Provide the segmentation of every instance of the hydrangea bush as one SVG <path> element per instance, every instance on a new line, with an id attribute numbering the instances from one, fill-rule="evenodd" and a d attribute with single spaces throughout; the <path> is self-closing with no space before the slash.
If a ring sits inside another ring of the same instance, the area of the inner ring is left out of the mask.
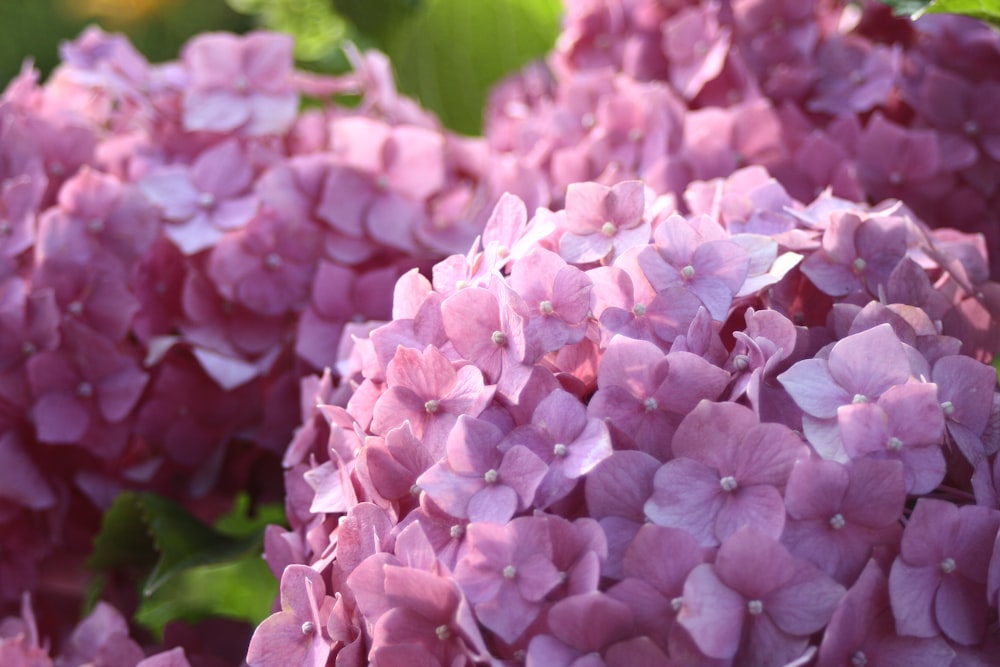
<path id="1" fill-rule="evenodd" d="M 993 99 L 1000 65 L 1000 35 L 975 21 L 944 16 L 902 22 L 879 5 L 835 2 L 592 0 L 568 3 L 563 33 L 550 57 L 495 89 L 483 139 L 457 138 L 395 89 L 384 57 L 352 52 L 353 73 L 334 79 L 295 72 L 285 36 L 205 34 L 191 41 L 176 62 L 151 66 L 122 39 L 92 29 L 63 50 L 64 65 L 42 86 L 28 67 L 0 99 L 0 453 L 0 594 L 11 617 L 0 623 L 0 663 L 196 665 L 205 633 L 172 638 L 161 655 L 131 639 L 121 610 L 102 602 L 72 631 L 65 618 L 52 643 L 34 620 L 49 594 L 80 590 L 76 574 L 102 511 L 123 488 L 149 489 L 189 501 L 204 518 L 216 514 L 235 493 L 283 467 L 288 526 L 267 529 L 264 555 L 281 587 L 274 613 L 257 628 L 245 657 L 250 666 L 323 665 L 989 665 L 1000 651 L 1000 394 L 991 362 L 999 344 L 1000 164 Z M 300 106 L 343 93 L 361 94 L 360 106 Z"/>
<path id="2" fill-rule="evenodd" d="M 206 520 L 226 509 L 237 491 L 249 488 L 257 499 L 280 498 L 280 458 L 298 420 L 299 379 L 336 362 L 336 342 L 343 328 L 390 315 L 391 285 L 405 271 L 467 248 L 489 215 L 491 196 L 486 142 L 445 133 L 434 118 L 397 93 L 384 56 L 351 52 L 354 71 L 333 79 L 294 71 L 291 37 L 269 33 L 201 35 L 186 44 L 177 62 L 150 65 L 124 38 L 92 29 L 63 48 L 63 63 L 43 86 L 29 64 L 0 97 L 0 448 L 0 609 L 13 612 L 25 591 L 34 592 L 42 628 L 71 627 L 74 619 L 53 620 L 77 608 L 85 581 L 82 566 L 104 511 L 122 488 L 153 490 L 186 502 Z M 336 94 L 361 96 L 352 108 L 329 103 Z M 306 98 L 319 102 L 299 111 Z"/>

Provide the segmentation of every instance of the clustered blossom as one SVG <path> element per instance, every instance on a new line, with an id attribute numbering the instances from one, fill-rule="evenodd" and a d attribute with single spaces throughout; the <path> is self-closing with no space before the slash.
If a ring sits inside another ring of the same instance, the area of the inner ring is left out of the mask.
<path id="1" fill-rule="evenodd" d="M 1000 148 L 1000 126 L 993 111 L 1000 94 L 1000 53 L 994 29 L 965 17 L 937 15 L 913 22 L 892 17 L 890 8 L 873 0 L 853 4 L 820 0 L 715 0 L 660 2 L 649 0 L 568 2 L 564 28 L 547 62 L 499 85 L 487 109 L 487 136 L 494 149 L 517 157 L 521 171 L 548 187 L 550 203 L 560 203 L 568 185 L 586 180 L 610 186 L 631 178 L 641 179 L 656 191 L 680 193 L 691 182 L 723 177 L 746 165 L 764 165 L 798 201 L 808 201 L 829 186 L 837 196 L 873 204 L 889 198 L 900 199 L 932 227 L 954 227 L 982 234 L 992 248 L 1000 244 L 996 179 Z M 1000 257 L 990 256 L 992 277 L 1000 277 Z"/>
<path id="2" fill-rule="evenodd" d="M 202 658 L 180 639 L 159 655 L 129 638 L 125 620 L 106 602 L 51 648 L 23 591 L 58 588 L 66 559 L 85 554 L 98 512 L 128 485 L 212 500 L 219 483 L 282 456 L 288 526 L 268 528 L 264 555 L 280 585 L 280 599 L 248 644 L 249 666 L 398 665 L 927 665 L 986 664 L 1000 649 L 1000 394 L 991 361 L 1000 346 L 1000 224 L 998 202 L 1000 36 L 972 20 L 938 16 L 904 23 L 879 4 L 813 0 L 589 0 L 567 3 L 564 29 L 549 59 L 498 86 L 490 102 L 485 139 L 459 139 L 395 90 L 385 58 L 350 51 L 354 72 L 339 78 L 308 77 L 292 69 L 290 39 L 275 34 L 201 35 L 174 62 L 152 66 L 122 38 L 91 30 L 63 49 L 64 63 L 43 86 L 29 67 L 0 96 L 0 456 L 0 599 L 11 616 L 0 622 L 0 663 L 71 664 L 183 667 Z M 300 99 L 360 92 L 359 107 L 299 110 Z"/>
<path id="3" fill-rule="evenodd" d="M 338 77 L 307 76 L 294 70 L 291 37 L 271 33 L 205 34 L 190 40 L 177 61 L 151 65 L 123 38 L 92 28 L 63 48 L 63 62 L 43 85 L 30 65 L 0 95 L 0 444 L 5 464 L 0 486 L 0 614 L 11 613 L 25 591 L 33 591 L 43 633 L 65 634 L 67 624 L 50 612 L 45 595 L 85 576 L 82 567 L 103 512 L 125 487 L 155 490 L 194 505 L 209 520 L 231 501 L 232 492 L 254 477 L 278 480 L 280 453 L 295 430 L 300 377 L 337 363 L 336 340 L 357 323 L 391 317 L 391 284 L 405 272 L 466 248 L 481 230 L 495 198 L 486 173 L 490 157 L 485 141 L 446 133 L 432 116 L 398 94 L 380 54 L 351 52 L 354 71 Z M 437 417 L 415 425 L 417 437 L 446 432 L 459 414 L 475 413 L 477 370 L 470 367 L 448 382 L 413 387 L 441 401 Z M 337 92 L 360 95 L 360 106 L 344 109 L 329 100 Z M 432 382 L 443 359 L 424 362 Z M 300 112 L 305 96 L 323 103 Z"/>
<path id="4" fill-rule="evenodd" d="M 319 640 L 339 664 L 575 664 L 585 656 L 594 664 L 829 664 L 850 645 L 852 665 L 907 658 L 921 651 L 947 665 L 961 655 L 989 655 L 998 608 L 990 582 L 1000 577 L 997 446 L 988 425 L 998 418 L 995 370 L 977 360 L 993 353 L 992 341 L 958 338 L 969 326 L 967 264 L 985 264 L 978 236 L 929 227 L 899 200 L 870 205 L 825 194 L 799 203 L 773 179 L 762 208 L 743 206 L 741 218 L 727 219 L 725 201 L 752 197 L 761 186 L 754 166 L 726 178 L 694 183 L 680 195 L 658 195 L 640 182 L 574 184 L 566 193 L 566 209 L 525 215 L 511 194 L 504 197 L 470 251 L 437 264 L 433 282 L 413 271 L 396 282 L 393 318 L 343 347 L 339 368 L 351 377 L 354 393 L 316 392 L 285 460 L 289 530 L 272 527 L 265 557 L 285 589 L 305 568 L 327 588 L 314 607 L 340 609 L 335 620 L 290 639 L 275 630 L 285 610 L 258 627 L 247 655 L 251 666 L 279 665 L 276 652 Z M 586 192 L 598 220 L 628 209 L 631 228 L 647 230 L 619 251 L 606 234 L 599 259 L 579 252 L 586 235 L 573 213 Z M 874 259 L 849 290 L 828 281 L 832 247 Z M 746 230 L 741 220 L 764 216 L 768 201 L 782 201 L 782 225 L 770 234 Z M 874 620 L 865 634 L 846 617 L 859 607 Z M 419 587 L 431 596 L 417 603 L 405 586 Z M 511 224 L 536 247 L 525 250 Z"/>

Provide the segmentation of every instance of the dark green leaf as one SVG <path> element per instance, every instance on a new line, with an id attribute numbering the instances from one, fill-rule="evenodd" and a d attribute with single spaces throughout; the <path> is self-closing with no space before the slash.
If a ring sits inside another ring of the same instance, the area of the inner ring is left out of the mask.
<path id="1" fill-rule="evenodd" d="M 232 510 L 212 527 L 199 520 L 179 504 L 155 494 L 126 492 L 121 494 L 105 514 L 102 527 L 86 565 L 97 573 L 91 593 L 96 601 L 103 587 L 104 571 L 134 569 L 145 577 L 142 587 L 143 599 L 135 619 L 158 635 L 166 623 L 178 619 L 195 622 L 208 616 L 224 616 L 258 623 L 268 615 L 277 593 L 278 583 L 261 557 L 263 529 L 270 523 L 285 523 L 281 504 L 264 505 L 253 512 L 248 494 L 237 495 Z"/>
<path id="2" fill-rule="evenodd" d="M 911 16 L 918 15 L 926 11 L 931 4 L 929 0 L 882 0 L 883 4 L 890 6 L 895 14 L 902 16 Z"/>

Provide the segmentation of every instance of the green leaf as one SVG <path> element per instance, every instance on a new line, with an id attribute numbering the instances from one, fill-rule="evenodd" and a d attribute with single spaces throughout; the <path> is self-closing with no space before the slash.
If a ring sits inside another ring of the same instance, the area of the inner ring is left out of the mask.
<path id="1" fill-rule="evenodd" d="M 559 0 L 425 0 L 411 19 L 399 25 L 385 40 L 385 48 L 394 65 L 401 90 L 418 98 L 425 106 L 438 113 L 443 123 L 452 129 L 469 134 L 479 134 L 482 123 L 482 112 L 488 91 L 500 78 L 522 67 L 531 60 L 542 57 L 553 45 L 558 34 L 562 6 Z"/>
<path id="2" fill-rule="evenodd" d="M 147 525 L 160 557 L 145 583 L 144 594 L 150 595 L 184 570 L 199 566 L 214 564 L 235 560 L 254 552 L 261 546 L 263 536 L 261 531 L 248 537 L 236 538 L 225 535 L 204 524 L 175 502 L 154 494 L 141 494 L 141 504 Z"/>
<path id="3" fill-rule="evenodd" d="M 120 494 L 106 514 L 86 566 L 98 572 L 128 569 L 138 570 L 143 581 L 142 588 L 143 599 L 136 619 L 158 634 L 167 622 L 176 619 L 195 621 L 210 615 L 221 615 L 257 623 L 266 617 L 277 594 L 278 584 L 260 555 L 264 529 L 268 523 L 285 523 L 281 504 L 265 505 L 252 514 L 248 494 L 238 496 L 230 513 L 222 517 L 214 528 L 205 524 L 176 502 L 151 493 L 126 492 Z M 94 593 L 99 596 L 100 578 L 97 574 Z"/>
<path id="4" fill-rule="evenodd" d="M 1000 0 L 882 0 L 883 3 L 893 8 L 895 14 L 909 16 L 915 19 L 926 13 L 949 13 L 963 15 L 981 20 L 1000 27 Z"/>
<path id="5" fill-rule="evenodd" d="M 896 15 L 905 16 L 916 17 L 925 12 L 932 3 L 927 0 L 882 0 L 883 3 L 891 7 Z"/>
<path id="6" fill-rule="evenodd" d="M 232 563 L 201 566 L 184 571 L 172 579 L 169 586 L 158 589 L 151 595 L 143 599 L 135 615 L 135 620 L 159 636 L 167 623 L 176 620 L 183 620 L 194 623 L 211 616 L 223 616 L 240 620 L 256 625 L 269 616 L 278 593 L 278 582 L 260 555 L 252 554 Z"/>
<path id="7" fill-rule="evenodd" d="M 413 18 L 415 12 L 425 0 L 332 0 L 332 4 L 337 11 L 354 25 L 359 31 L 380 42 L 401 24 Z"/>
<path id="8" fill-rule="evenodd" d="M 951 13 L 969 16 L 1000 27 L 1000 0 L 934 0 L 928 9 L 927 13 Z"/>

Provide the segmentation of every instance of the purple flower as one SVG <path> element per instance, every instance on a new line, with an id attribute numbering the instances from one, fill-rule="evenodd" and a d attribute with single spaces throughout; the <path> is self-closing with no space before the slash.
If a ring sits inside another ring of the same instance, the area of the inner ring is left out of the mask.
<path id="1" fill-rule="evenodd" d="M 533 665 L 551 665 L 555 667 L 572 667 L 586 665 L 609 665 L 616 667 L 631 664 L 658 664 L 654 662 L 646 663 L 627 653 L 621 658 L 629 658 L 619 662 L 615 662 L 612 651 L 635 634 L 634 620 L 627 606 L 604 593 L 592 592 L 566 598 L 555 603 L 547 614 L 548 633 L 535 635 L 528 646 L 527 659 Z"/>
<path id="2" fill-rule="evenodd" d="M 910 363 L 903 345 L 887 323 L 847 337 L 832 345 L 827 359 L 815 358 L 800 361 L 778 376 L 778 380 L 795 402 L 804 411 L 803 423 L 808 441 L 823 458 L 845 462 L 848 457 L 839 436 L 836 419 L 839 407 L 874 401 L 891 387 L 908 382 L 911 375 Z"/>
<path id="3" fill-rule="evenodd" d="M 374 433 L 382 435 L 408 421 L 415 437 L 423 440 L 427 449 L 435 453 L 442 451 L 448 435 L 461 415 L 478 416 L 493 400 L 493 387 L 485 387 L 481 371 L 473 365 L 464 365 L 456 369 L 450 361 L 435 347 L 427 346 L 423 352 L 400 346 L 386 368 L 386 389 L 375 403 L 371 428 Z"/>
<path id="4" fill-rule="evenodd" d="M 531 423 L 517 427 L 500 444 L 501 449 L 522 446 L 533 452 L 548 465 L 548 469 L 536 492 L 534 504 L 542 509 L 569 493 L 579 479 L 612 453 L 611 439 L 604 421 L 594 418 L 588 418 L 586 409 L 575 396 L 558 388 L 539 402 L 532 416 Z"/>
<path id="5" fill-rule="evenodd" d="M 803 273 L 824 293 L 837 297 L 858 296 L 865 300 L 885 288 L 894 269 L 906 254 L 906 229 L 904 221 L 897 217 L 862 217 L 854 213 L 833 214 L 830 224 L 824 232 L 822 248 L 808 256 L 801 266 Z"/>
<path id="6" fill-rule="evenodd" d="M 540 458 L 524 446 L 516 445 L 502 452 L 499 446 L 503 434 L 500 429 L 488 422 L 461 415 L 447 438 L 447 457 L 421 475 L 416 483 L 435 503 L 454 517 L 467 518 L 471 521 L 488 521 L 505 522 L 532 503 L 536 490 L 547 472 L 547 466 Z"/>
<path id="7" fill-rule="evenodd" d="M 906 495 L 903 483 L 903 467 L 898 461 L 882 461 L 865 459 L 846 466 L 831 461 L 813 460 L 800 461 L 792 469 L 785 491 L 785 502 L 788 514 L 781 540 L 793 555 L 809 560 L 845 587 L 855 580 L 871 555 L 874 546 L 896 544 L 901 534 L 899 523 Z"/>
<path id="8" fill-rule="evenodd" d="M 932 638 L 940 633 L 959 644 L 972 645 L 980 643 L 985 637 L 989 611 L 989 605 L 985 591 L 992 548 L 1000 523 L 1000 512 L 990 508 L 970 505 L 961 507 L 938 499 L 921 498 L 917 503 L 903 534 L 900 553 L 892 565 L 889 578 L 891 602 L 898 634 Z"/>
<path id="9" fill-rule="evenodd" d="M 663 464 L 654 477 L 653 493 L 644 507 L 647 518 L 657 525 L 686 529 L 704 546 L 715 546 L 745 526 L 751 526 L 762 534 L 778 540 L 785 523 L 785 507 L 782 498 L 782 490 L 796 461 L 808 458 L 808 449 L 799 437 L 784 425 L 767 423 L 761 424 L 750 409 L 733 403 L 713 403 L 703 400 L 679 425 L 672 441 L 673 459 Z"/>
<path id="10" fill-rule="evenodd" d="M 678 623 L 688 631 L 698 648 L 708 657 L 719 659 L 735 659 L 741 663 L 763 667 L 783 665 L 801 655 L 807 646 L 809 636 L 826 625 L 844 592 L 843 588 L 810 563 L 793 557 L 779 544 L 769 537 L 748 527 L 736 533 L 723 542 L 713 564 L 702 564 L 695 567 L 685 581 Z"/>
<path id="11" fill-rule="evenodd" d="M 611 426 L 616 442 L 629 444 L 664 461 L 669 458 L 669 442 L 682 419 L 704 399 L 711 400 L 718 398 L 730 378 L 726 372 L 690 352 L 672 352 L 666 355 L 653 343 L 616 336 L 604 351 L 598 372 L 598 388 L 587 407 L 587 415 L 605 420 Z"/>
<path id="12" fill-rule="evenodd" d="M 937 396 L 937 386 L 931 383 L 912 383 L 891 387 L 873 403 L 857 403 L 840 407 L 837 416 L 845 451 L 853 459 L 893 459 L 902 461 L 906 491 L 909 495 L 923 495 L 933 490 L 944 478 L 946 466 L 940 446 L 944 430 L 944 415 Z"/>
<path id="13" fill-rule="evenodd" d="M 191 78 L 183 96 L 183 121 L 186 131 L 228 132 L 238 129 L 250 136 L 281 134 L 291 126 L 298 109 L 298 95 L 292 86 L 293 46 L 290 36 L 271 33 L 257 32 L 244 36 L 221 33 L 206 33 L 190 41 L 182 51 L 183 63 Z"/>
<path id="14" fill-rule="evenodd" d="M 644 185 L 637 181 L 629 181 L 610 187 L 594 183 L 581 183 L 570 185 L 566 195 L 566 232 L 560 239 L 560 255 L 567 261 L 573 263 L 587 263 L 605 260 L 609 262 L 629 248 L 648 243 L 650 230 L 649 222 L 643 220 L 644 202 Z"/>
<path id="15" fill-rule="evenodd" d="M 560 574 L 552 562 L 552 546 L 547 525 L 540 516 L 514 518 L 505 524 L 485 523 L 473 523 L 468 526 L 468 552 L 455 569 L 455 579 L 470 602 L 480 622 L 508 643 L 514 642 L 530 626 L 542 609 L 546 594 L 561 582 Z"/>
<path id="16" fill-rule="evenodd" d="M 259 207 L 259 199 L 249 192 L 254 175 L 244 151 L 236 139 L 228 139 L 202 152 L 188 168 L 180 165 L 162 167 L 151 172 L 139 184 L 144 194 L 160 208 L 165 222 L 164 233 L 185 255 L 193 255 L 218 243 L 228 231 L 244 227 L 256 213 Z"/>
<path id="17" fill-rule="evenodd" d="M 819 652 L 817 667 L 840 667 L 844 665 L 912 665 L 916 667 L 935 667 L 951 663 L 955 653 L 941 637 L 923 638 L 897 635 L 889 598 L 888 580 L 875 560 L 870 560 L 855 582 L 838 604 L 825 631 Z"/>
<path id="18" fill-rule="evenodd" d="M 750 262 L 747 249 L 728 239 L 724 230 L 716 223 L 706 217 L 696 218 L 693 224 L 678 215 L 672 215 L 655 227 L 653 248 L 646 248 L 640 253 L 638 261 L 651 285 L 658 291 L 679 286 L 688 290 L 700 299 L 714 319 L 721 322 L 727 319 L 733 296 L 740 291 L 747 276 Z"/>
<path id="19" fill-rule="evenodd" d="M 253 634 L 247 653 L 247 663 L 253 667 L 275 667 L 292 664 L 315 667 L 324 667 L 331 652 L 331 642 L 326 633 L 327 620 L 330 613 L 333 599 L 326 595 L 326 585 L 318 572 L 307 566 L 294 564 L 288 566 L 282 574 L 280 590 L 281 610 L 264 620 Z"/>

